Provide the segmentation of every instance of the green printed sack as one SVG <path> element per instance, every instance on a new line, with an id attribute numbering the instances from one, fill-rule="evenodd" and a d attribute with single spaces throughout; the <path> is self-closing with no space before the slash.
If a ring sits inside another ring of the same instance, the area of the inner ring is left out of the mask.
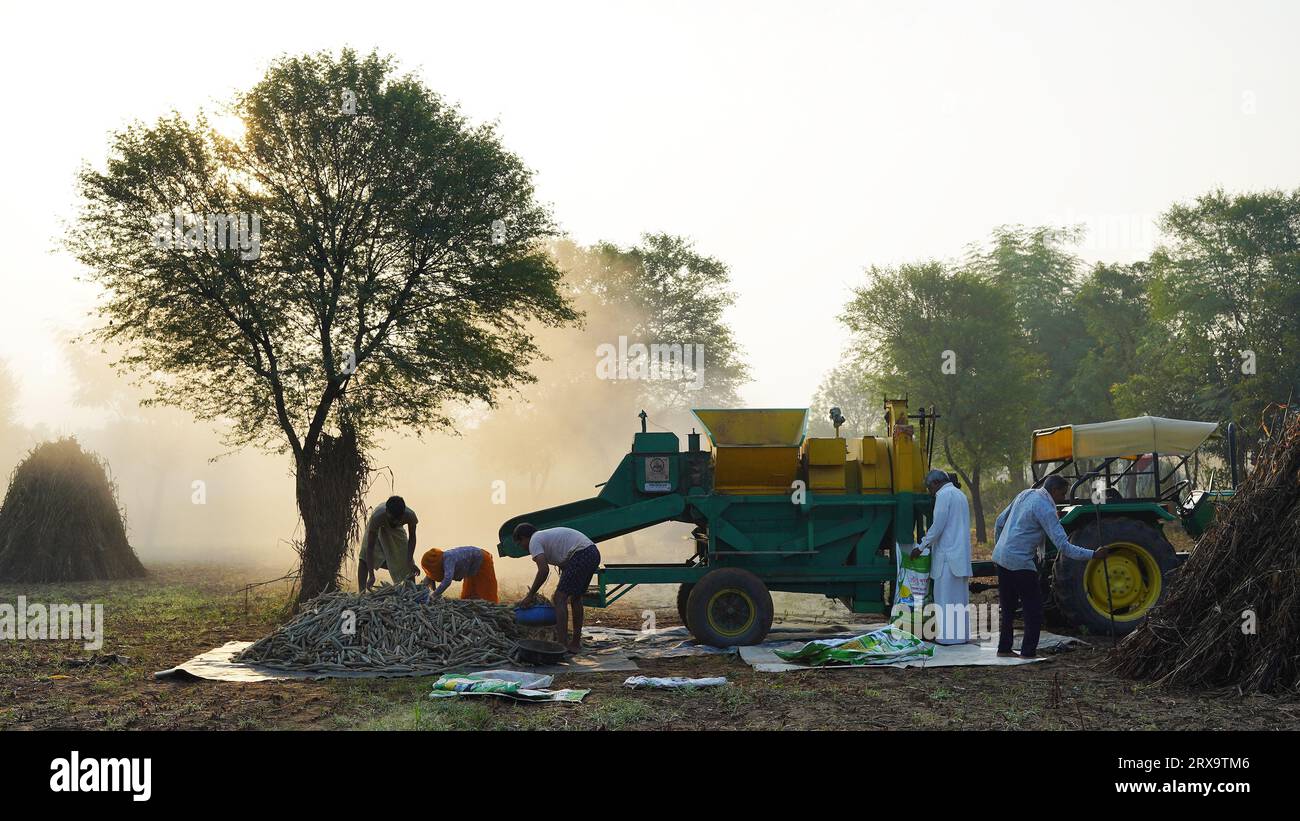
<path id="1" fill-rule="evenodd" d="M 842 664 L 856 666 L 892 664 L 900 662 L 927 659 L 933 656 L 934 646 L 905 631 L 891 625 L 863 635 L 845 639 L 815 640 L 791 651 L 775 650 L 776 655 L 786 661 L 816 666 L 837 665 Z"/>
<path id="2" fill-rule="evenodd" d="M 435 691 L 515 694 L 520 690 L 520 683 L 498 679 L 482 678 L 476 677 L 472 675 L 443 675 L 432 685 Z"/>
<path id="3" fill-rule="evenodd" d="M 908 555 L 904 555 L 901 559 L 901 566 L 894 600 L 895 604 L 903 603 L 912 606 L 919 599 L 926 599 L 929 595 L 931 556 L 926 555 L 913 559 Z"/>

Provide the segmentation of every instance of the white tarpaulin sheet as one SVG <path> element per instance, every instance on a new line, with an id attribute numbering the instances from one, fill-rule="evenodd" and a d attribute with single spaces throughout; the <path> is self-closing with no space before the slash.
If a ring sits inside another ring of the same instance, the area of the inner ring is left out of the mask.
<path id="1" fill-rule="evenodd" d="M 265 666 L 234 662 L 233 657 L 253 642 L 229 642 L 172 668 L 154 673 L 154 678 L 159 679 L 188 675 L 206 680 L 240 682 L 304 680 L 321 680 L 331 678 L 346 678 L 357 679 L 426 676 L 439 674 L 424 672 L 385 673 L 356 671 L 333 671 L 322 673 L 287 671 Z M 545 674 L 636 671 L 640 668 L 625 654 L 616 653 L 599 656 L 584 656 L 570 657 L 563 663 L 552 665 L 519 665 L 521 669 L 529 672 Z M 469 672 L 474 668 L 466 668 L 463 672 Z"/>
<path id="2" fill-rule="evenodd" d="M 1073 426 L 1073 457 L 1080 458 L 1115 457 L 1155 452 L 1180 455 L 1194 452 L 1218 427 L 1217 423 L 1144 416 L 1134 418 Z"/>

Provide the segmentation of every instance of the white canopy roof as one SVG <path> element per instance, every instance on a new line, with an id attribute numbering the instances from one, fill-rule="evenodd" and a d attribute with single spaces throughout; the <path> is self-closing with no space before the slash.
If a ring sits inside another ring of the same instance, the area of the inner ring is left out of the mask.
<path id="1" fill-rule="evenodd" d="M 1088 458 L 1131 455 L 1153 452 L 1164 454 L 1186 454 L 1194 452 L 1218 427 L 1218 423 L 1173 419 L 1150 416 L 1073 426 L 1073 454 L 1075 458 Z"/>

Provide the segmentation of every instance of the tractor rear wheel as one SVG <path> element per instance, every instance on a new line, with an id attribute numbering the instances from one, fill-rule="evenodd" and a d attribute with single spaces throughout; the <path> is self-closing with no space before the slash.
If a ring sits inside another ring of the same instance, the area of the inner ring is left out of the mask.
<path id="1" fill-rule="evenodd" d="M 1068 536 L 1073 543 L 1088 548 L 1109 547 L 1111 552 L 1105 562 L 1095 559 L 1085 562 L 1058 557 L 1054 565 L 1052 585 L 1054 602 L 1066 624 L 1085 628 L 1092 634 L 1110 635 L 1111 623 L 1108 601 L 1114 605 L 1114 627 L 1117 638 L 1134 630 L 1166 595 L 1172 571 L 1179 565 L 1175 550 L 1157 527 L 1138 520 L 1126 518 L 1111 518 L 1102 520 L 1100 535 L 1095 520 L 1074 530 Z"/>
<path id="2" fill-rule="evenodd" d="M 689 629 L 688 612 L 687 613 L 689 595 L 694 586 L 692 583 L 682 583 L 679 587 L 677 594 L 677 609 L 682 624 Z"/>
<path id="3" fill-rule="evenodd" d="M 774 615 L 774 608 L 770 593 L 756 574 L 737 568 L 722 568 L 707 572 L 688 594 L 686 612 L 688 629 L 699 642 L 717 647 L 739 646 L 757 644 L 765 638 L 771 627 Z"/>

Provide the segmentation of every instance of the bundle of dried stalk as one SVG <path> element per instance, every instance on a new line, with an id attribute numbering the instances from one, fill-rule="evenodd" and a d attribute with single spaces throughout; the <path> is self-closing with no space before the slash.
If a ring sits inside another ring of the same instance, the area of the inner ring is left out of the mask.
<path id="1" fill-rule="evenodd" d="M 1178 570 L 1166 600 L 1116 648 L 1111 664 L 1119 675 L 1164 684 L 1198 687 L 1233 687 L 1240 692 L 1268 693 L 1300 690 L 1300 414 L 1293 408 L 1274 422 L 1256 464 L 1231 501 L 1220 509 L 1218 521 L 1200 541 L 1187 562 Z"/>
<path id="2" fill-rule="evenodd" d="M 83 450 L 74 438 L 43 443 L 32 450 L 13 472 L 0 511 L 0 581 L 27 583 L 122 579 L 144 577 L 145 571 L 128 541 L 124 521 L 106 463 L 96 455 Z"/>
<path id="3" fill-rule="evenodd" d="M 516 649 L 518 633 L 511 608 L 479 600 L 429 598 L 427 592 L 408 582 L 398 585 L 386 585 L 368 593 L 330 592 L 306 603 L 295 618 L 235 656 L 236 661 L 289 670 L 311 672 L 352 671 L 399 673 L 440 673 L 458 669 L 509 662 Z"/>

